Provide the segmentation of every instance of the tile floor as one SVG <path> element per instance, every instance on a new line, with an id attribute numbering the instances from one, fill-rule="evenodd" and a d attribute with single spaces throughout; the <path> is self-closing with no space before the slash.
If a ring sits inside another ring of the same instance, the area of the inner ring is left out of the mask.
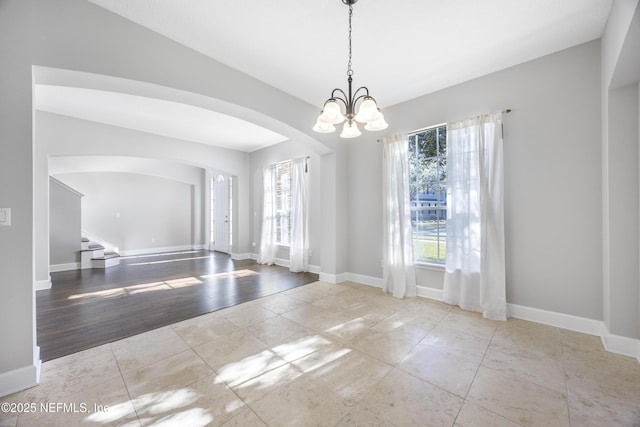
<path id="1" fill-rule="evenodd" d="M 17 415 L 0 412 L 0 426 L 71 426 L 83 424 L 130 426 L 148 425 L 177 426 L 511 426 L 640 426 L 640 364 L 634 359 L 604 352 L 599 338 L 519 320 L 494 322 L 436 301 L 420 298 L 399 300 L 368 286 L 351 283 L 336 285 L 318 282 L 44 363 L 40 386 L 0 399 L 2 403 L 36 411 Z"/>

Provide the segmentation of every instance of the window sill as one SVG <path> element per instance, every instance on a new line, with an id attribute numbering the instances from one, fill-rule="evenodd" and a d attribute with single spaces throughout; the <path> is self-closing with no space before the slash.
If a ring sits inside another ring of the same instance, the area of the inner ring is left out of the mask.
<path id="1" fill-rule="evenodd" d="M 445 266 L 441 264 L 428 263 L 424 262 L 418 262 L 414 263 L 414 266 L 420 268 L 420 269 L 437 271 L 444 272 L 445 270 Z"/>

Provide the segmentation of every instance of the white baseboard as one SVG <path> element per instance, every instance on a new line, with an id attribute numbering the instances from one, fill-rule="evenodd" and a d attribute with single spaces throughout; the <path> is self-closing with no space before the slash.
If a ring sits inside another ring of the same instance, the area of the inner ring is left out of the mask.
<path id="1" fill-rule="evenodd" d="M 254 259 L 253 254 L 249 253 L 231 253 L 231 259 L 235 260 L 239 260 Z"/>
<path id="2" fill-rule="evenodd" d="M 39 354 L 39 347 L 35 347 L 34 352 L 34 360 L 33 364 L 9 371 L 8 372 L 0 373 L 0 397 L 6 396 L 38 385 L 40 380 L 41 362 Z"/>
<path id="3" fill-rule="evenodd" d="M 158 254 L 164 252 L 174 252 L 194 250 L 200 250 L 204 249 L 204 245 L 181 245 L 177 246 L 163 247 L 126 250 L 119 251 L 119 254 L 124 257 L 142 255 L 154 254 Z"/>
<path id="4" fill-rule="evenodd" d="M 81 263 L 79 262 L 72 262 L 74 263 L 70 263 L 51 265 L 49 267 L 49 271 L 52 272 L 60 272 L 64 271 L 77 270 L 81 268 Z"/>
<path id="5" fill-rule="evenodd" d="M 513 317 L 538 323 L 592 335 L 598 336 L 602 336 L 604 331 L 604 323 L 601 321 L 561 313 L 553 312 L 541 309 L 513 304 L 507 304 L 508 315 Z"/>
<path id="6" fill-rule="evenodd" d="M 417 296 L 436 300 L 441 301 L 443 300 L 443 291 L 440 289 L 433 288 L 422 286 L 417 286 L 416 288 Z"/>
<path id="7" fill-rule="evenodd" d="M 49 275 L 49 278 L 44 280 L 38 280 L 34 282 L 34 287 L 35 291 L 50 289 L 52 285 L 51 281 L 51 277 Z"/>

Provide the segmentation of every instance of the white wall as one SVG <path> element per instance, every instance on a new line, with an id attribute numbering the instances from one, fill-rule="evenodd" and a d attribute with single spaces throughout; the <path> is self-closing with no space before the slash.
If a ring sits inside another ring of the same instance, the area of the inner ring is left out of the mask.
<path id="1" fill-rule="evenodd" d="M 490 111 L 509 108 L 514 111 L 504 117 L 505 147 L 505 200 L 507 269 L 507 298 L 510 303 L 594 319 L 602 319 L 601 288 L 601 238 L 600 65 L 600 43 L 594 41 L 388 108 L 384 115 L 392 126 L 383 133 L 390 134 L 409 131 Z M 349 146 L 349 272 L 381 278 L 380 260 L 382 235 L 380 186 L 381 182 L 381 145 L 375 141 L 382 135 L 368 134 Z M 442 289 L 442 272 L 420 271 L 420 286 Z"/>
<path id="2" fill-rule="evenodd" d="M 56 178 L 84 194 L 82 201 L 82 230 L 96 236 L 118 248 L 120 254 L 152 252 L 168 248 L 193 247 L 193 186 L 181 182 L 145 175 L 126 173 L 102 172 L 56 174 Z"/>
<path id="3" fill-rule="evenodd" d="M 50 181 L 50 265 L 72 264 L 80 262 L 81 234 L 81 212 L 82 194 L 67 186 L 63 183 L 53 178 Z"/>

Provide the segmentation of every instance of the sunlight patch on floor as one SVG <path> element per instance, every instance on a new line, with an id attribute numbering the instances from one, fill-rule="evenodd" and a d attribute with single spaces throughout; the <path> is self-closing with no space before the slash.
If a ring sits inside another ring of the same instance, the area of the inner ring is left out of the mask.
<path id="1" fill-rule="evenodd" d="M 104 290 L 71 295 L 66 299 L 71 300 L 89 298 L 112 298 L 124 295 L 133 295 L 143 293 L 156 291 L 177 289 L 186 287 L 199 285 L 203 283 L 202 281 L 194 277 L 186 277 L 179 279 L 174 279 L 165 281 L 140 284 L 123 287 Z"/>

